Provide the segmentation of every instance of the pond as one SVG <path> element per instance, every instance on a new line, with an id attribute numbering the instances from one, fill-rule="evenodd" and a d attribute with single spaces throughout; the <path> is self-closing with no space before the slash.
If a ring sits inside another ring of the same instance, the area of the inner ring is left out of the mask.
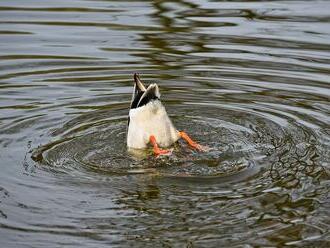
<path id="1" fill-rule="evenodd" d="M 77 0 L 69 1 L 3 0 L 0 4 L 0 241 L 3 247 L 256 247 L 304 246 L 330 247 L 330 86 L 330 1 L 213 1 L 209 0 L 165 1 L 137 1 Z M 133 89 L 133 75 L 137 71 L 145 83 L 158 83 L 168 114 L 177 128 L 185 131 L 198 142 L 209 147 L 210 151 L 196 152 L 181 141 L 174 145 L 172 156 L 154 157 L 151 148 L 137 153 L 128 152 L 126 145 L 127 118 Z"/>

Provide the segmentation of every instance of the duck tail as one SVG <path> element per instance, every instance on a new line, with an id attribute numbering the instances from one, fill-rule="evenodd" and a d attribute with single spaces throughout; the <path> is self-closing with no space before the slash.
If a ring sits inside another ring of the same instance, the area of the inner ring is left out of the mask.
<path id="1" fill-rule="evenodd" d="M 160 99 L 160 95 L 159 88 L 157 84 L 150 84 L 147 89 L 143 94 L 140 99 L 137 105 L 137 107 L 141 107 L 141 106 L 145 105 L 153 100 L 155 100 Z"/>

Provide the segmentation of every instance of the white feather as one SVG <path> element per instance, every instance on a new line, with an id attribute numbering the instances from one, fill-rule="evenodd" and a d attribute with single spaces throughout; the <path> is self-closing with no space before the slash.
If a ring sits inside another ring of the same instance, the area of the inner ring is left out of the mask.
<path id="1" fill-rule="evenodd" d="M 172 123 L 168 116 L 165 108 L 159 100 L 154 100 L 143 106 L 130 110 L 129 115 L 130 121 L 128 129 L 127 140 L 127 146 L 131 148 L 140 149 L 146 148 L 149 142 L 149 139 L 151 135 L 155 136 L 157 143 L 160 147 L 167 147 L 171 145 L 179 139 L 179 135 L 177 130 Z"/>

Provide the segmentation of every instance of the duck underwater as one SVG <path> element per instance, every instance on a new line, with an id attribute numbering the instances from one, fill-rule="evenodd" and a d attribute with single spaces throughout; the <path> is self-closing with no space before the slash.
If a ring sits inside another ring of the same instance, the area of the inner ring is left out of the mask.
<path id="1" fill-rule="evenodd" d="M 135 72 L 134 77 L 134 88 L 129 112 L 127 134 L 127 147 L 135 149 L 146 149 L 150 143 L 153 147 L 153 151 L 155 155 L 167 155 L 171 154 L 171 150 L 161 148 L 168 148 L 181 138 L 185 140 L 191 147 L 199 151 L 204 151 L 208 148 L 201 145 L 194 141 L 183 131 L 178 131 L 173 124 L 167 113 L 165 108 L 160 99 L 160 94 L 158 85 L 155 83 L 145 86 L 140 79 L 139 75 Z"/>

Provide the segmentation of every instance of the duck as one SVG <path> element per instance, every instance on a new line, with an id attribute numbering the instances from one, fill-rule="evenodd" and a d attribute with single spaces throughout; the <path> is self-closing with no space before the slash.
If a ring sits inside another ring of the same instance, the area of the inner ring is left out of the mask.
<path id="1" fill-rule="evenodd" d="M 160 93 L 158 85 L 155 83 L 151 83 L 146 87 L 141 80 L 138 73 L 135 73 L 133 77 L 134 79 L 134 87 L 129 112 L 127 128 L 127 147 L 130 149 L 147 149 L 151 144 L 153 147 L 153 151 L 155 155 L 167 155 L 171 154 L 172 150 L 168 148 L 182 138 L 188 143 L 191 148 L 201 151 L 205 151 L 205 147 L 199 144 L 189 137 L 187 133 L 176 129 L 167 113 L 165 108 L 160 99 Z"/>

